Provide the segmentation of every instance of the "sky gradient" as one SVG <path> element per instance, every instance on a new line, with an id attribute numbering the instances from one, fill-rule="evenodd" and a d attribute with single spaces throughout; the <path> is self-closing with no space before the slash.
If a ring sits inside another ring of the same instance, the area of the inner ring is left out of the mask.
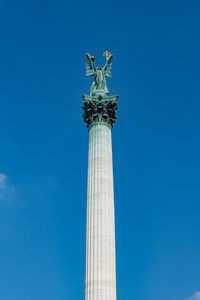
<path id="1" fill-rule="evenodd" d="M 91 78 L 85 78 L 85 51 L 95 55 L 97 64 L 104 65 L 103 51 L 108 50 L 114 53 L 112 78 L 107 80 L 110 94 L 119 94 L 118 119 L 113 131 L 114 182 L 115 190 L 117 277 L 117 294 L 119 300 L 200 300 L 200 147 L 200 38 L 200 1 L 165 1 L 75 1 L 19 1 L 2 0 L 0 6 L 0 97 L 1 101 L 0 118 L 0 300 L 84 300 L 85 239 L 88 133 L 82 118 L 82 93 L 89 93 Z"/>

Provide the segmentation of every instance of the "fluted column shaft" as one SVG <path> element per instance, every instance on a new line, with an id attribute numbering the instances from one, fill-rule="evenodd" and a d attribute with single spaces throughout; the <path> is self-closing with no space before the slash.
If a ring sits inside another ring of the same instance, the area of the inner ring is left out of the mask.
<path id="1" fill-rule="evenodd" d="M 98 122 L 92 124 L 89 128 L 89 142 L 88 165 L 87 207 L 86 247 L 86 261 L 85 284 L 85 300 L 116 300 L 116 277 L 115 254 L 115 229 L 114 206 L 113 177 L 112 152 L 111 127 L 109 124 L 102 122 Z"/>

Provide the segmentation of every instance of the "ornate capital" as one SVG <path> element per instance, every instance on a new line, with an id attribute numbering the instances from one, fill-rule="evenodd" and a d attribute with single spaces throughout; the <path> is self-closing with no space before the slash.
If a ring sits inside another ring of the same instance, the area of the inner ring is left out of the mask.
<path id="1" fill-rule="evenodd" d="M 104 122 L 108 124 L 112 127 L 117 118 L 116 113 L 117 108 L 118 110 L 117 103 L 118 96 L 104 96 L 98 95 L 100 96 L 94 96 L 82 95 L 82 96 L 84 100 L 83 106 L 84 112 L 83 116 L 84 120 L 87 124 L 87 128 L 88 127 L 94 123 L 99 122 Z"/>

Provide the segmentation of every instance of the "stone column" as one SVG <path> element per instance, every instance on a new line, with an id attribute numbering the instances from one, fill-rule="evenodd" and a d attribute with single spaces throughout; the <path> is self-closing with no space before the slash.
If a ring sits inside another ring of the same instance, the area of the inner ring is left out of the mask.
<path id="1" fill-rule="evenodd" d="M 91 111 L 91 103 L 84 102 L 84 118 L 88 125 L 89 133 L 88 173 L 87 198 L 87 214 L 86 237 L 86 260 L 85 283 L 85 300 L 116 300 L 116 276 L 115 253 L 115 228 L 114 205 L 113 178 L 112 147 L 111 134 L 112 128 L 115 118 L 114 118 L 117 107 L 115 100 L 112 107 L 111 102 L 103 105 L 99 98 L 96 103 L 96 109 L 94 109 L 94 104 Z"/>

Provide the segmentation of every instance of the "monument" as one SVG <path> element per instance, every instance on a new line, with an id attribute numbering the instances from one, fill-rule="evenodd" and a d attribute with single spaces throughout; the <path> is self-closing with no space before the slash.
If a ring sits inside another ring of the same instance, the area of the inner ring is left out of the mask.
<path id="1" fill-rule="evenodd" d="M 87 213 L 86 236 L 86 258 L 85 281 L 85 300 L 116 300 L 116 273 L 115 250 L 115 227 L 114 204 L 113 177 L 112 147 L 111 134 L 114 122 L 116 121 L 117 102 L 118 96 L 109 96 L 109 93 L 106 82 L 106 78 L 111 76 L 111 68 L 113 55 L 106 51 L 103 55 L 106 56 L 106 63 L 103 68 L 95 66 L 95 58 L 86 53 L 86 76 L 93 76 L 93 80 L 90 92 L 90 95 L 83 95 L 84 102 L 83 106 L 84 112 L 83 118 L 87 125 L 89 133 L 88 171 L 87 194 Z"/>

